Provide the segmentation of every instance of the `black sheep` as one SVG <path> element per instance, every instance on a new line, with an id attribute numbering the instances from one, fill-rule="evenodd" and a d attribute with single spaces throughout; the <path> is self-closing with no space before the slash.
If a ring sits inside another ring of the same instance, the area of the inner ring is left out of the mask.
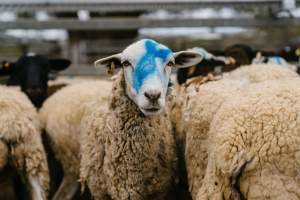
<path id="1" fill-rule="evenodd" d="M 43 102 L 47 97 L 49 74 L 52 71 L 58 71 L 66 69 L 71 63 L 68 59 L 49 59 L 40 55 L 28 54 L 23 56 L 22 56 L 15 62 L 5 62 L 7 61 L 2 62 L 2 66 L 0 69 L 0 76 L 9 76 L 7 83 L 7 85 L 16 85 L 20 86 L 22 91 L 27 95 L 36 108 L 40 108 Z"/>
<path id="2" fill-rule="evenodd" d="M 6 84 L 14 86 L 20 86 L 21 90 L 27 95 L 33 104 L 36 108 L 40 108 L 45 99 L 48 97 L 48 86 L 49 74 L 54 71 L 58 71 L 66 69 L 71 63 L 68 59 L 49 59 L 44 56 L 32 54 L 22 55 L 16 62 L 11 62 L 3 61 L 0 67 L 0 76 L 10 76 Z M 59 163 L 55 158 L 49 143 L 50 142 L 45 133 L 42 136 L 44 146 L 47 153 L 49 169 L 51 178 L 50 187 L 50 198 L 60 184 L 61 178 L 63 176 L 62 172 L 62 168 Z M 19 177 L 16 177 L 14 181 L 15 188 L 17 188 L 15 191 L 18 199 L 28 199 L 26 190 L 23 186 Z"/>
<path id="3" fill-rule="evenodd" d="M 201 76 L 206 76 L 210 73 L 214 74 L 216 70 L 217 67 L 220 67 L 225 65 L 224 61 L 220 60 L 208 59 L 210 60 L 203 59 L 200 63 L 195 66 L 190 67 L 186 68 L 181 68 L 177 70 L 177 81 L 180 85 L 186 82 L 186 80 L 194 77 Z"/>
<path id="4" fill-rule="evenodd" d="M 252 48 L 250 46 L 242 44 L 235 44 L 230 46 L 225 49 L 225 56 L 231 57 L 235 59 L 235 67 L 238 67 L 242 65 L 247 65 L 251 64 L 252 60 L 256 55 L 256 54 Z M 230 70 L 232 69 L 228 70 L 226 71 L 232 71 Z"/>

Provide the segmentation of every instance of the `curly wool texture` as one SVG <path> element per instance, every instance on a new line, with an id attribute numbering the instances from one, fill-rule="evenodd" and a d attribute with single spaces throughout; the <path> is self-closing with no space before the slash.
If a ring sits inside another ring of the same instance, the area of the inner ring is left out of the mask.
<path id="1" fill-rule="evenodd" d="M 222 76 L 227 79 L 240 80 L 247 80 L 251 83 L 256 83 L 261 82 L 266 80 L 270 80 L 287 77 L 298 77 L 299 75 L 294 71 L 284 66 L 273 64 L 254 64 L 246 66 L 241 66 L 241 67 L 231 72 L 227 73 L 226 73 Z"/>
<path id="2" fill-rule="evenodd" d="M 33 177 L 37 177 L 43 189 L 47 194 L 49 183 L 49 175 L 46 157 L 41 140 L 41 131 L 40 124 L 37 113 L 35 109 L 25 94 L 17 90 L 3 86 L 0 86 L 0 142 L 7 152 L 6 156 L 10 158 L 15 166 L 26 178 Z"/>
<path id="3" fill-rule="evenodd" d="M 299 77 L 294 79 L 285 79 L 269 81 L 251 85 L 243 91 L 241 91 L 226 100 L 215 116 L 209 133 L 211 142 L 209 153 L 209 158 L 208 165 L 204 181 L 196 199 L 246 199 L 250 200 L 269 199 L 299 199 L 300 195 L 300 177 L 299 172 L 300 164 L 299 160 L 300 156 L 299 152 L 300 148 L 300 120 L 299 116 L 300 108 L 300 91 L 299 87 L 300 81 Z"/>
<path id="4" fill-rule="evenodd" d="M 185 152 L 186 136 L 184 124 L 184 120 L 182 120 L 183 110 L 185 106 L 186 102 L 186 98 L 189 92 L 194 89 L 196 90 L 196 88 L 203 84 L 205 84 L 209 81 L 219 80 L 220 76 L 214 76 L 208 75 L 210 76 L 202 76 L 196 77 L 189 79 L 186 83 L 182 85 L 176 84 L 174 88 L 168 98 L 167 109 L 169 113 L 177 146 L 177 151 L 179 163 L 179 175 L 181 187 L 187 190 L 188 185 L 187 180 L 187 173 L 185 161 Z"/>
<path id="5" fill-rule="evenodd" d="M 276 65 L 258 64 L 260 65 L 253 65 L 245 66 L 229 73 L 221 80 L 207 83 L 200 85 L 191 84 L 187 89 L 186 102 L 182 109 L 182 129 L 185 130 L 186 138 L 186 145 L 185 152 L 186 166 L 188 175 L 189 189 L 194 200 L 198 191 L 202 184 L 206 169 L 207 163 L 207 150 L 209 143 L 207 140 L 209 135 L 208 132 L 210 128 L 211 121 L 213 120 L 214 116 L 225 100 L 229 97 L 233 96 L 237 91 L 241 90 L 252 83 L 265 81 L 271 79 L 277 79 L 287 77 L 293 78 L 298 76 L 295 72 Z"/>
<path id="6" fill-rule="evenodd" d="M 226 98 L 234 94 L 238 90 L 243 88 L 247 83 L 235 80 L 224 79 L 222 80 L 213 82 L 209 82 L 195 88 L 191 87 L 188 88 L 189 91 L 187 97 L 186 104 L 183 109 L 183 121 L 186 134 L 186 143 L 185 154 L 186 166 L 188 174 L 189 191 L 190 191 L 195 200 L 196 194 L 200 187 L 205 174 L 205 171 L 207 163 L 208 131 L 212 120 L 215 114 Z"/>
<path id="7" fill-rule="evenodd" d="M 110 81 L 88 81 L 90 82 L 78 83 L 65 87 L 58 91 L 45 101 L 43 106 L 40 110 L 40 117 L 46 130 L 46 132 L 49 136 L 55 155 L 62 163 L 64 169 L 64 173 L 77 177 L 79 177 L 79 172 L 80 160 L 79 149 L 80 143 L 79 139 L 80 131 L 80 125 L 85 109 L 85 104 L 93 99 L 99 99 L 99 106 L 103 107 L 107 106 L 107 101 L 112 85 Z"/>
<path id="8" fill-rule="evenodd" d="M 82 156 L 81 165 L 81 180 L 86 183 L 95 199 L 137 200 L 142 199 L 165 199 L 170 190 L 175 178 L 176 162 L 176 151 L 175 142 L 171 130 L 171 125 L 167 115 L 163 114 L 156 116 L 148 117 L 144 116 L 138 108 L 125 94 L 125 82 L 123 73 L 120 73 L 114 84 L 112 91 L 109 108 L 98 107 L 98 101 L 91 103 L 90 108 L 84 119 L 82 124 L 81 145 Z"/>

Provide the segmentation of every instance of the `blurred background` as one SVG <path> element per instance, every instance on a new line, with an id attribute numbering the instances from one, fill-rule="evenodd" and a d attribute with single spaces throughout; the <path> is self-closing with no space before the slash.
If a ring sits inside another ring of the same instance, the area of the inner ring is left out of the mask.
<path id="1" fill-rule="evenodd" d="M 175 51 L 197 46 L 212 50 L 223 50 L 228 46 L 239 43 L 246 44 L 255 49 L 274 51 L 281 48 L 300 47 L 300 0 L 172 0 L 25 0 L 0 0 L 0 60 L 14 61 L 24 53 L 33 52 L 51 57 L 62 57 L 69 58 L 72 62 L 72 66 L 63 73 L 67 75 L 91 75 L 96 73 L 93 68 L 93 62 L 98 58 L 119 52 L 135 40 L 142 38 L 153 38 L 167 45 Z"/>

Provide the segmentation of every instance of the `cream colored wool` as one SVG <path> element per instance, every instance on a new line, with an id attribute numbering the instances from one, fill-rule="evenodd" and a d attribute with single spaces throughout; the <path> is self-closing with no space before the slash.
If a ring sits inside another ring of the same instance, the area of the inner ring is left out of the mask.
<path id="1" fill-rule="evenodd" d="M 208 82 L 218 80 L 218 77 L 197 77 L 190 80 L 188 80 L 188 84 L 180 86 L 181 85 L 176 84 L 172 93 L 171 98 L 169 98 L 169 105 L 168 105 L 174 127 L 176 131 L 179 136 L 180 140 L 185 140 L 185 133 L 183 130 L 182 109 L 185 105 L 186 100 L 193 97 L 198 91 L 201 85 Z M 231 72 L 223 74 L 223 79 L 237 80 L 242 81 L 241 85 L 245 85 L 251 83 L 262 82 L 262 81 L 275 79 L 287 77 L 298 77 L 298 74 L 291 70 L 286 68 L 279 65 L 265 64 L 251 64 L 253 65 L 243 66 Z M 233 91 L 234 89 L 234 83 L 232 83 Z M 187 96 L 188 93 L 192 93 L 192 94 Z M 230 83 L 227 87 L 231 87 Z M 203 79 L 207 78 L 207 80 Z M 222 88 L 219 92 L 221 92 Z"/>
<path id="2" fill-rule="evenodd" d="M 299 116 L 300 110 L 300 78 L 290 79 L 273 80 L 251 85 L 247 88 L 228 98 L 226 100 L 215 116 L 209 132 L 210 139 L 209 158 L 206 174 L 201 189 L 198 194 L 197 200 L 212 199 L 246 199 L 250 200 L 271 199 L 300 199 L 300 176 L 299 172 L 300 166 L 299 158 L 300 142 L 300 120 Z"/>
<path id="3" fill-rule="evenodd" d="M 246 86 L 248 84 L 237 80 L 224 79 L 218 81 L 206 83 L 197 87 L 197 90 L 192 86 L 188 88 L 189 90 L 187 97 L 186 104 L 183 109 L 184 127 L 186 135 L 185 158 L 188 176 L 189 190 L 194 198 L 195 200 L 196 194 L 200 187 L 204 176 L 207 163 L 207 148 L 208 144 L 207 141 L 210 124 L 215 114 L 226 98 L 235 94 L 236 91 Z"/>
<path id="4" fill-rule="evenodd" d="M 102 102 L 96 101 L 91 103 L 82 124 L 81 145 L 82 156 L 81 165 L 81 180 L 86 183 L 95 199 L 135 200 L 142 199 L 166 199 L 167 195 L 176 179 L 176 145 L 171 130 L 171 125 L 168 116 L 165 114 L 149 117 L 144 116 L 137 106 L 125 95 L 125 81 L 122 71 L 115 80 L 108 109 L 97 105 Z"/>
<path id="5" fill-rule="evenodd" d="M 203 84 L 207 84 L 208 81 L 214 81 L 219 79 L 219 77 L 201 77 L 203 76 L 194 78 L 188 80 L 186 84 L 182 85 L 176 84 L 168 100 L 168 111 L 169 111 L 173 129 L 177 145 L 177 151 L 179 162 L 179 173 L 180 183 L 183 187 L 187 188 L 188 185 L 187 180 L 187 175 L 185 153 L 186 136 L 185 123 L 186 123 L 183 119 L 183 109 L 185 108 L 187 100 L 188 100 L 187 96 L 191 95 L 194 91 L 194 94 L 197 93 L 199 87 Z M 193 175 L 199 173 L 198 169 L 193 170 Z M 195 178 L 189 178 L 192 180 L 198 180 L 196 176 Z"/>
<path id="6" fill-rule="evenodd" d="M 265 81 L 271 79 L 277 79 L 287 77 L 299 77 L 296 73 L 288 69 L 276 65 L 258 64 L 245 66 L 228 73 L 222 80 L 209 82 L 200 85 L 192 84 L 187 88 L 185 99 L 185 103 L 182 108 L 182 113 L 181 130 L 185 130 L 180 135 L 186 135 L 186 141 L 185 153 L 186 165 L 188 176 L 189 189 L 192 195 L 195 200 L 197 192 L 201 186 L 206 169 L 207 163 L 207 151 L 208 143 L 207 141 L 210 124 L 215 114 L 226 99 L 234 95 L 238 91 L 252 83 Z"/>
<path id="7" fill-rule="evenodd" d="M 46 157 L 41 140 L 41 131 L 40 124 L 36 110 L 31 103 L 25 94 L 17 90 L 4 86 L 0 86 L 0 136 L 1 148 L 6 149 L 6 156 L 10 158 L 17 169 L 23 174 L 26 179 L 29 179 L 33 177 L 37 178 L 39 183 L 42 187 L 45 196 L 47 194 L 49 183 L 49 175 Z"/>
<path id="8" fill-rule="evenodd" d="M 228 79 L 241 80 L 247 80 L 251 83 L 256 83 L 261 82 L 267 80 L 271 80 L 280 78 L 285 77 L 298 77 L 299 75 L 294 71 L 289 68 L 280 65 L 272 64 L 254 64 L 246 66 L 241 66 L 241 67 L 231 72 L 227 73 L 224 74 L 224 78 Z"/>
<path id="9" fill-rule="evenodd" d="M 48 135 L 52 143 L 52 145 L 55 155 L 62 163 L 65 175 L 70 175 L 78 179 L 79 177 L 79 167 L 80 163 L 79 148 L 80 144 L 79 137 L 80 133 L 79 132 L 80 123 L 82 119 L 86 103 L 94 99 L 101 99 L 101 107 L 106 107 L 109 94 L 111 91 L 111 81 L 87 81 L 89 82 L 78 83 L 67 86 L 58 91 L 46 100 L 40 110 L 40 117 Z"/>

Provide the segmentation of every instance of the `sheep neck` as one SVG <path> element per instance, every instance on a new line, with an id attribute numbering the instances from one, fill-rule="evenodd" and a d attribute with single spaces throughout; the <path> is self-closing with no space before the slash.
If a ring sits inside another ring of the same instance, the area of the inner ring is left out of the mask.
<path id="1" fill-rule="evenodd" d="M 162 115 L 153 116 L 149 117 L 144 115 L 140 110 L 136 104 L 126 95 L 126 88 L 125 90 L 126 85 L 124 76 L 122 70 L 118 75 L 117 79 L 115 80 L 113 84 L 111 96 L 109 104 L 109 108 L 111 112 L 116 119 L 116 120 L 120 125 L 120 129 L 123 130 L 129 129 L 129 127 L 133 126 L 137 127 L 138 126 L 140 127 L 139 130 L 145 130 L 144 127 L 151 124 L 161 118 Z"/>

